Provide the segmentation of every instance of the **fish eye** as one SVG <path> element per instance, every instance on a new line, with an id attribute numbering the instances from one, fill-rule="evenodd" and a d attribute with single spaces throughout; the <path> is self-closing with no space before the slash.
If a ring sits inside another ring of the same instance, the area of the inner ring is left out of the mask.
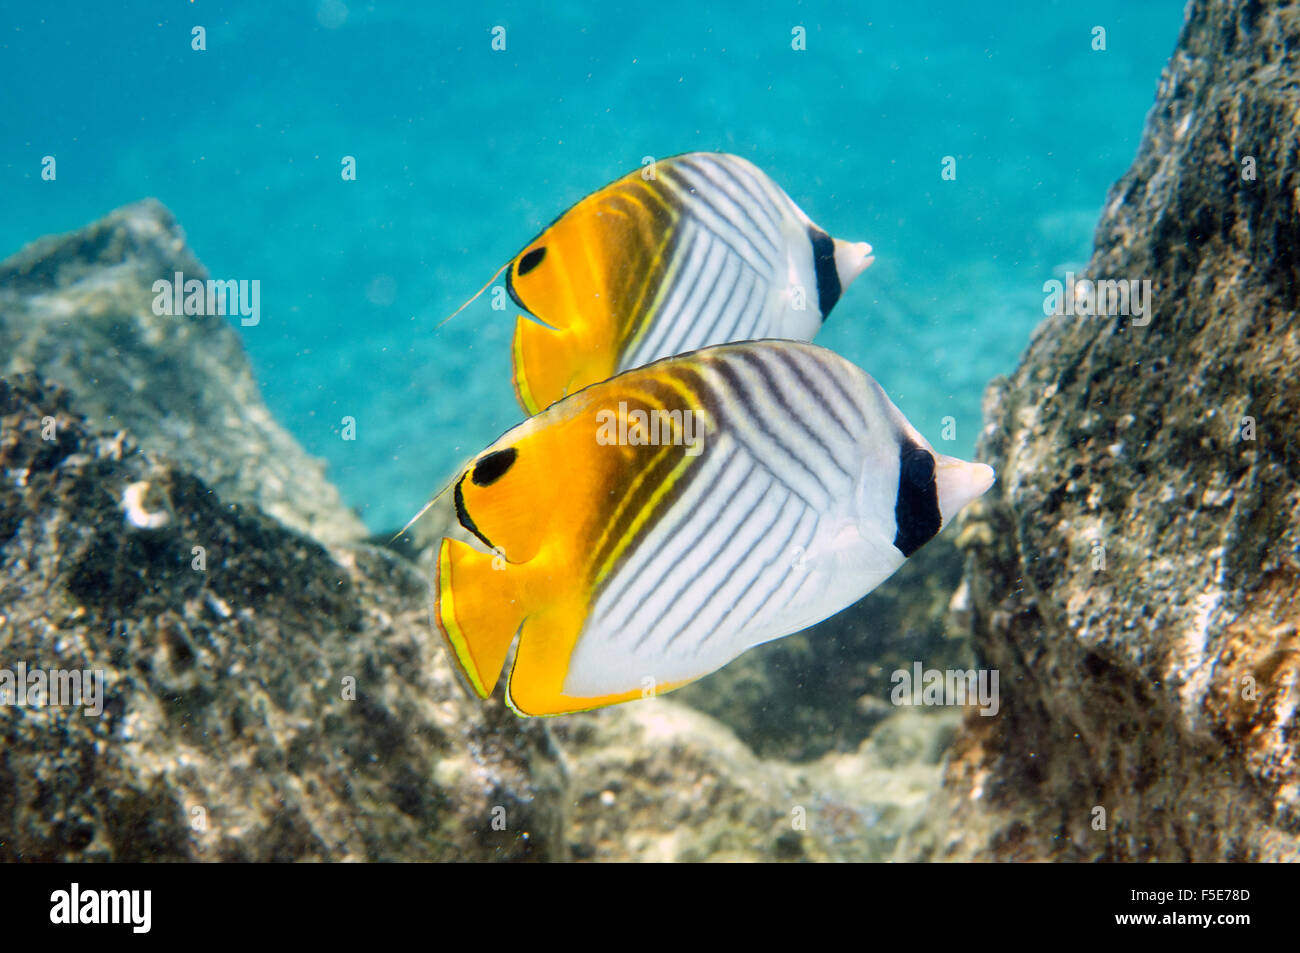
<path id="1" fill-rule="evenodd" d="M 530 251 L 521 258 L 516 268 L 517 275 L 522 276 L 526 274 L 538 266 L 543 259 L 546 253 L 546 246 L 540 246 Z"/>
<path id="2" fill-rule="evenodd" d="M 921 488 L 929 487 L 934 480 L 935 464 L 933 455 L 921 447 L 914 447 L 905 454 L 902 465 L 903 477 L 912 485 Z"/>

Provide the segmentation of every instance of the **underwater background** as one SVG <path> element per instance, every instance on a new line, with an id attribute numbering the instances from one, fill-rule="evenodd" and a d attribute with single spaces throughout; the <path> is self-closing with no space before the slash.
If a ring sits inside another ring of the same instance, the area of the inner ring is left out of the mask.
<path id="1" fill-rule="evenodd" d="M 944 452 L 970 457 L 980 426 L 980 394 L 993 375 L 1009 372 L 1042 314 L 1043 282 L 1083 267 L 1106 190 L 1131 163 L 1158 77 L 1182 24 L 1182 2 L 1035 2 L 929 5 L 809 2 L 788 5 L 584 3 L 470 5 L 325 1 L 283 4 L 4 4 L 0 30 L 1 247 L 12 252 L 41 234 L 71 230 L 139 197 L 155 196 L 178 217 L 191 247 L 213 277 L 261 280 L 261 323 L 238 330 L 271 411 L 310 452 L 328 460 L 330 477 L 374 533 L 403 524 L 463 461 L 521 418 L 510 386 L 509 339 L 516 310 L 492 311 L 486 295 L 441 329 L 438 325 L 554 217 L 584 195 L 654 157 L 695 150 L 734 151 L 764 169 L 817 223 L 837 237 L 872 242 L 877 262 L 844 296 L 817 339 L 874 375 L 910 420 Z M 42 181 L 39 162 L 57 155 L 58 179 Z M 207 28 L 207 50 L 189 49 L 194 24 Z M 341 158 L 356 157 L 356 181 L 341 179 Z M 345 415 L 356 419 L 356 440 L 340 439 Z M 806 51 L 792 50 L 793 27 L 806 29 Z M 1091 49 L 1095 25 L 1106 28 L 1106 50 Z M 491 49 L 494 26 L 505 27 L 506 50 Z M 956 179 L 939 176 L 946 156 L 956 159 Z M 938 443 L 950 416 L 952 442 Z"/>
<path id="2" fill-rule="evenodd" d="M 1129 3 L 648 5 L 217 4 L 0 5 L 0 856 L 0 860 L 1295 861 L 1300 855 L 1300 328 L 1300 4 L 1249 0 Z M 832 236 L 873 243 L 876 260 L 837 304 L 817 340 L 871 373 L 936 450 L 988 464 L 998 480 L 866 598 L 808 629 L 760 646 L 678 692 L 556 718 L 518 718 L 501 696 L 466 693 L 441 633 L 432 587 L 441 530 L 461 528 L 446 499 L 410 535 L 391 537 L 462 462 L 520 419 L 509 379 L 513 309 L 493 311 L 490 294 L 438 325 L 565 208 L 621 174 L 686 150 L 728 150 L 756 163 Z M 179 272 L 260 283 L 260 321 L 155 312 L 153 282 Z M 1145 315 L 1044 314 L 1045 284 L 1071 273 L 1150 289 Z M 54 666 L 100 685 L 94 701 L 14 701 L 9 685 Z M 933 676 L 995 684 L 989 702 L 929 690 Z"/>

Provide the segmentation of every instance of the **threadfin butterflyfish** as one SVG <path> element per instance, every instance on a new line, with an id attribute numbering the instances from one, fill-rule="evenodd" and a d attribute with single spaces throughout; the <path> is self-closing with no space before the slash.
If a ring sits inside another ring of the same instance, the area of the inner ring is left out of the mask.
<path id="1" fill-rule="evenodd" d="M 869 375 L 831 351 L 800 342 L 760 341 L 715 346 L 635 369 L 571 395 L 517 426 L 473 459 L 448 487 L 457 519 L 474 543 L 444 537 L 439 547 L 434 592 L 436 621 L 464 678 L 480 697 L 490 696 L 514 647 L 506 699 L 522 715 L 552 715 L 590 709 L 671 690 L 716 670 L 753 646 L 799 631 L 852 604 L 873 589 L 994 481 L 992 468 L 937 454 Z"/>
<path id="2" fill-rule="evenodd" d="M 573 392 L 628 369 L 713 344 L 765 338 L 811 340 L 842 293 L 872 262 L 870 244 L 836 240 L 812 222 L 776 183 L 749 161 L 732 154 L 697 152 L 657 161 L 653 166 L 633 172 L 579 201 L 524 247 L 504 268 L 507 292 L 525 313 L 516 320 L 512 348 L 515 390 L 520 404 L 530 415 Z"/>

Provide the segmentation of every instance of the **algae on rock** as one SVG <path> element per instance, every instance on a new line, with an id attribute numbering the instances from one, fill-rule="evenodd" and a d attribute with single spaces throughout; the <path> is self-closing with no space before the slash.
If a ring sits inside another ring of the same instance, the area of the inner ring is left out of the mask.
<path id="1" fill-rule="evenodd" d="M 26 376 L 0 383 L 0 655 L 6 664 L 104 672 L 106 697 L 100 717 L 85 716 L 80 708 L 7 705 L 0 709 L 0 860 L 350 860 L 563 859 L 566 781 L 543 725 L 519 721 L 500 705 L 465 700 L 428 622 L 427 590 L 412 566 L 384 551 L 361 546 L 328 550 L 246 504 L 229 504 L 195 475 L 115 434 L 96 433 L 70 408 L 67 396 Z M 132 519 L 134 505 L 157 519 Z M 148 485 L 133 503 L 127 489 Z"/>

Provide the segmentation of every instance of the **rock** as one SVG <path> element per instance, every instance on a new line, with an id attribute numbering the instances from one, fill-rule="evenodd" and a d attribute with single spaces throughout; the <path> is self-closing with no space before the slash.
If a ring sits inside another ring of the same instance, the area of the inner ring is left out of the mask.
<path id="1" fill-rule="evenodd" d="M 86 403 L 24 376 L 0 381 L 0 669 L 82 669 L 104 674 L 103 711 L 97 718 L 70 707 L 0 705 L 0 860 L 465 860 L 566 858 L 566 780 L 543 722 L 520 721 L 500 704 L 472 702 L 461 693 L 429 617 L 428 588 L 414 567 L 383 550 L 360 545 L 327 549 L 244 502 L 232 502 L 174 460 L 135 445 L 130 435 L 97 431 L 71 407 Z M 355 700 L 346 699 L 347 679 L 355 679 Z"/>
<path id="2" fill-rule="evenodd" d="M 968 717 L 956 741 L 932 829 L 909 845 L 911 856 L 946 859 L 1251 861 L 1300 859 L 1300 640 L 1296 599 L 1300 584 L 1300 376 L 1300 187 L 1298 110 L 1300 10 L 1294 6 L 1192 0 L 1178 47 L 1163 75 L 1138 156 L 1129 172 L 1113 187 L 1100 222 L 1088 276 L 1152 281 L 1153 315 L 1145 327 L 1124 318 L 1050 317 L 1038 328 L 1016 372 L 988 392 L 979 457 L 998 469 L 999 483 L 966 517 L 973 539 L 966 572 L 975 649 L 985 664 L 1001 670 L 1002 714 L 995 718 Z"/>
<path id="3" fill-rule="evenodd" d="M 598 861 L 875 861 L 892 859 L 901 837 L 922 822 L 928 798 L 938 784 L 941 758 L 960 716 L 950 708 L 896 712 L 853 752 L 828 754 L 813 762 L 796 764 L 758 757 L 726 726 L 668 696 L 559 719 L 550 724 L 572 777 L 571 855 L 574 859 Z"/>
<path id="4" fill-rule="evenodd" d="M 323 463 L 311 457 L 271 416 L 260 395 L 237 334 L 225 316 L 155 316 L 153 282 L 182 272 L 186 278 L 207 279 L 207 272 L 194 257 L 172 215 L 156 201 L 146 200 L 121 208 L 100 221 L 69 234 L 42 238 L 0 264 L 0 378 L 33 371 L 70 391 L 75 409 L 101 430 L 127 430 L 143 449 L 167 456 L 205 481 L 227 500 L 253 502 L 285 524 L 329 543 L 363 539 L 367 533 L 360 519 L 342 503 L 336 488 L 325 479 Z"/>

